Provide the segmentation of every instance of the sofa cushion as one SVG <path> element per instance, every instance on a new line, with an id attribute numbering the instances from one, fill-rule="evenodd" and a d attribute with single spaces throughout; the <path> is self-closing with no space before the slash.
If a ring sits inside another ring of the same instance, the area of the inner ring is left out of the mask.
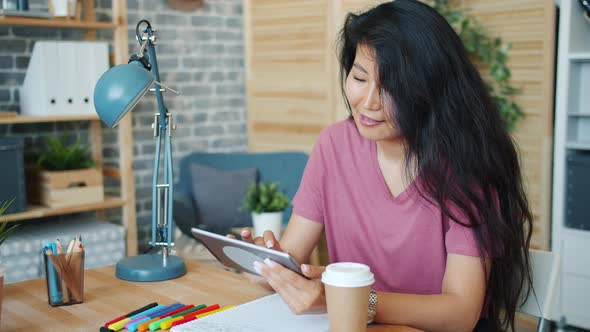
<path id="1" fill-rule="evenodd" d="M 289 199 L 293 198 L 298 188 L 308 157 L 306 153 L 300 152 L 222 152 L 218 153 L 206 152 L 194 152 L 183 157 L 179 162 L 178 182 L 175 187 L 175 203 L 180 194 L 189 197 L 190 204 L 186 204 L 187 210 L 194 209 L 192 197 L 192 188 L 191 171 L 190 166 L 195 163 L 222 170 L 233 170 L 249 168 L 253 167 L 257 169 L 257 181 L 268 182 L 279 182 L 281 190 L 285 191 Z M 183 215 L 179 215 L 179 209 L 174 208 L 174 215 L 175 220 L 178 226 L 182 222 L 192 224 L 196 217 L 190 217 L 191 213 L 186 214 L 187 218 Z M 292 206 L 288 206 L 283 213 L 283 225 L 286 226 L 292 213 Z M 180 219 L 189 219 L 191 222 L 185 222 Z M 190 235 L 190 227 L 187 235 Z"/>
<path id="2" fill-rule="evenodd" d="M 206 230 L 220 234 L 227 234 L 232 227 L 247 226 L 251 226 L 252 222 L 249 212 L 240 210 L 241 205 L 246 193 L 248 186 L 257 181 L 257 168 L 248 168 L 236 170 L 224 170 L 208 167 L 194 162 L 191 166 L 192 190 L 192 194 L 196 211 L 196 219 L 195 226 Z"/>

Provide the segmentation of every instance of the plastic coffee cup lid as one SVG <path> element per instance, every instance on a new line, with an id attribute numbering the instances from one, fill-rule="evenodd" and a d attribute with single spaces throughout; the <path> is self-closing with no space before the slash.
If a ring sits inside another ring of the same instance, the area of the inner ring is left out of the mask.
<path id="1" fill-rule="evenodd" d="M 374 282 L 374 275 L 370 272 L 370 268 L 366 265 L 358 263 L 346 262 L 339 263 L 335 263 L 328 265 L 322 275 L 321 281 L 325 284 L 337 287 L 362 287 L 372 285 Z"/>

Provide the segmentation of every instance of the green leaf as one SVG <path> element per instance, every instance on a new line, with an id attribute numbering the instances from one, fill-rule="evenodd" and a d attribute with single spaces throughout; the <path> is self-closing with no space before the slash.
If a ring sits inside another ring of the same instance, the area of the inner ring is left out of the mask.
<path id="1" fill-rule="evenodd" d="M 476 49 L 474 42 L 470 40 L 466 40 L 464 43 L 464 45 L 468 52 L 473 53 Z"/>
<path id="2" fill-rule="evenodd" d="M 10 227 L 8 227 L 9 222 L 5 221 L 6 222 L 0 222 L 0 246 L 2 245 L 7 238 L 19 225 L 17 224 Z M 2 204 L 0 208 L 0 215 L 1 217 L 4 213 L 10 206 L 14 201 L 14 197 L 11 201 L 7 201 Z"/>
<path id="3" fill-rule="evenodd" d="M 502 41 L 501 42 L 501 38 L 497 37 L 494 40 L 494 47 L 497 48 L 501 45 Z"/>
<path id="4" fill-rule="evenodd" d="M 522 90 L 508 85 L 501 85 L 500 88 L 500 92 L 502 95 L 509 96 L 519 93 Z"/>
<path id="5" fill-rule="evenodd" d="M 4 202 L 0 208 L 0 216 L 2 216 L 4 212 L 8 209 L 13 202 L 14 202 L 15 198 L 14 198 L 10 201 L 8 201 Z"/>
<path id="6" fill-rule="evenodd" d="M 508 53 L 506 51 L 499 49 L 500 50 L 496 50 L 495 57 L 495 61 L 502 64 L 503 66 L 508 61 L 509 57 Z"/>
<path id="7" fill-rule="evenodd" d="M 90 145 L 86 144 L 83 144 L 78 140 L 71 144 L 68 143 L 68 136 L 65 130 L 59 140 L 57 137 L 50 137 L 46 142 L 45 150 L 41 153 L 37 159 L 37 164 L 43 168 L 50 171 L 57 171 L 79 169 L 93 167 L 94 163 L 91 158 L 90 153 Z"/>
<path id="8" fill-rule="evenodd" d="M 290 203 L 290 202 L 283 192 L 279 191 L 279 182 L 271 183 L 267 183 L 261 182 L 261 183 L 249 185 L 243 200 L 241 209 L 247 211 L 259 213 L 266 212 L 274 212 L 283 211 Z"/>

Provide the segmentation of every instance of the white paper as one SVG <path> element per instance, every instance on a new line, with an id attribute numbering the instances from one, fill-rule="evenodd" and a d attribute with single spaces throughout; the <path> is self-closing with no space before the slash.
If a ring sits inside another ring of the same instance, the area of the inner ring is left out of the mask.
<path id="1" fill-rule="evenodd" d="M 233 332 L 237 331 L 256 332 L 295 332 L 306 331 L 329 332 L 329 323 L 327 314 L 315 314 L 299 315 L 293 314 L 285 303 L 278 295 L 274 294 L 239 306 L 174 327 L 170 330 L 173 332 L 190 332 L 197 331 L 220 332 Z"/>

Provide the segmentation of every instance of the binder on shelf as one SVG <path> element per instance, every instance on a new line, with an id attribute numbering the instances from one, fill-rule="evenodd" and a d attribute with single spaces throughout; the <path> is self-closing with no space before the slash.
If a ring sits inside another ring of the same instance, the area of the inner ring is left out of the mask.
<path id="1" fill-rule="evenodd" d="M 59 79 L 57 80 L 55 85 L 59 85 L 59 90 L 57 98 L 64 114 L 75 114 L 80 111 L 80 105 L 78 101 L 78 79 L 76 72 L 78 70 L 77 65 L 77 60 L 81 54 L 77 54 L 78 49 L 76 46 L 76 42 L 69 42 L 59 42 L 57 49 L 57 65 L 59 72 Z"/>
<path id="2" fill-rule="evenodd" d="M 21 115 L 34 115 L 38 116 L 52 114 L 52 115 L 61 114 L 58 96 L 59 92 L 58 89 L 59 71 L 57 59 L 57 43 L 50 41 L 39 41 L 35 43 L 23 85 L 20 92 Z"/>
<path id="3" fill-rule="evenodd" d="M 21 92 L 21 114 L 35 116 L 95 114 L 93 99 L 93 93 L 94 87 L 101 74 L 109 68 L 108 57 L 108 46 L 106 42 L 52 41 L 39 41 L 35 43 Z"/>
<path id="4" fill-rule="evenodd" d="M 80 106 L 80 112 L 87 114 L 95 114 L 94 102 L 93 101 L 94 88 L 101 75 L 109 68 L 108 49 L 107 43 L 82 43 L 78 45 L 82 48 L 81 52 L 84 56 L 83 60 L 80 56 L 77 60 L 77 79 L 79 91 L 77 97 L 77 102 Z"/>

